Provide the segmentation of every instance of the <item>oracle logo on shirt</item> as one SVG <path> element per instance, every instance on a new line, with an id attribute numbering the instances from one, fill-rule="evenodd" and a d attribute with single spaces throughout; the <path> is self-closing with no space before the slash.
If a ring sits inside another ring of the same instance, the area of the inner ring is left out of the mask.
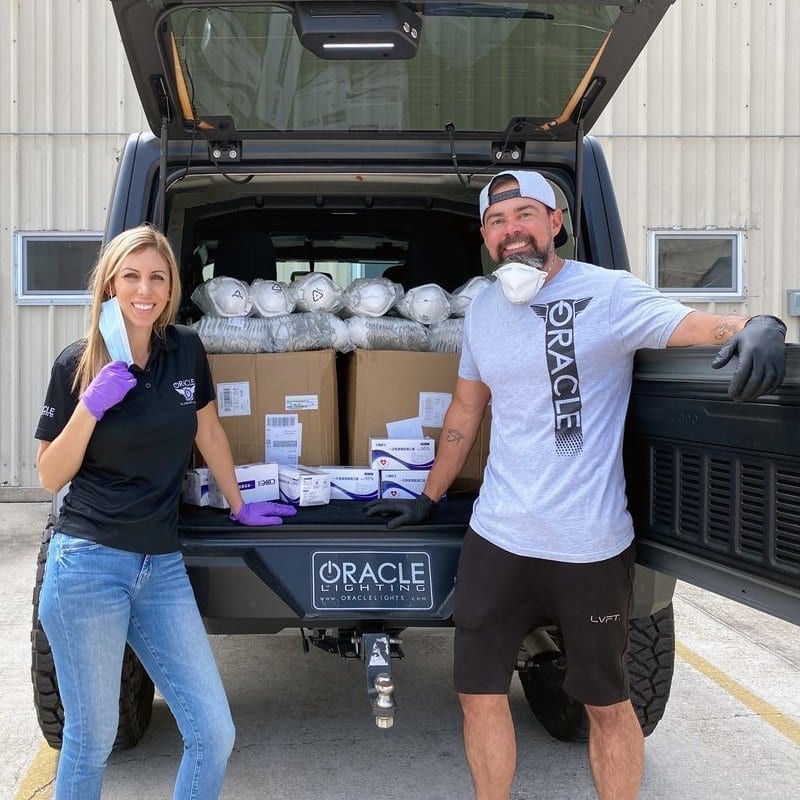
<path id="1" fill-rule="evenodd" d="M 191 405 L 195 404 L 195 378 L 187 378 L 173 382 L 173 388 L 175 391 L 182 399 L 181 405 Z"/>

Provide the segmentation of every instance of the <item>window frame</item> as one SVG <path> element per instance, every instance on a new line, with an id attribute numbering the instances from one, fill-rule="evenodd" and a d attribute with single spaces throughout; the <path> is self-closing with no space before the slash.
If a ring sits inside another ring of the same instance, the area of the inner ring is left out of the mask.
<path id="1" fill-rule="evenodd" d="M 725 228 L 647 228 L 647 259 L 648 279 L 652 286 L 665 295 L 692 302 L 734 302 L 746 300 L 745 272 L 746 258 L 745 251 L 746 233 L 743 229 Z M 658 244 L 662 239 L 705 240 L 714 240 L 727 239 L 733 242 L 735 264 L 733 275 L 735 286 L 728 290 L 703 288 L 663 288 L 659 286 Z"/>
<path id="2" fill-rule="evenodd" d="M 98 231 L 13 231 L 13 269 L 14 301 L 15 305 L 87 305 L 92 301 L 87 289 L 31 293 L 27 288 L 28 244 L 32 242 L 55 242 L 90 241 L 102 246 L 103 234 Z"/>

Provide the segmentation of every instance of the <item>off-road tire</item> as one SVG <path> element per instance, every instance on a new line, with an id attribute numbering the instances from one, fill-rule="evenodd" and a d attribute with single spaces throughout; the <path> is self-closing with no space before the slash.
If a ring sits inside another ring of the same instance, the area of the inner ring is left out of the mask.
<path id="1" fill-rule="evenodd" d="M 56 673 L 49 643 L 38 619 L 39 599 L 52 529 L 49 524 L 43 534 L 37 561 L 36 580 L 33 596 L 32 653 L 31 675 L 32 679 L 34 703 L 40 728 L 48 744 L 55 749 L 61 749 L 64 723 L 64 715 L 59 693 Z M 122 668 L 119 704 L 119 721 L 117 735 L 113 746 L 114 750 L 123 750 L 132 748 L 139 742 L 147 728 L 151 717 L 154 692 L 154 686 L 135 653 L 126 645 Z"/>
<path id="2" fill-rule="evenodd" d="M 669 696 L 674 668 L 675 642 L 673 608 L 671 604 L 651 616 L 633 619 L 629 623 L 629 649 L 627 662 L 632 703 L 645 736 L 651 734 L 663 716 Z M 545 729 L 556 738 L 565 741 L 587 741 L 589 729 L 588 719 L 584 706 L 564 692 L 565 660 L 563 656 L 556 659 L 539 663 L 518 672 L 526 698 L 533 713 Z"/>

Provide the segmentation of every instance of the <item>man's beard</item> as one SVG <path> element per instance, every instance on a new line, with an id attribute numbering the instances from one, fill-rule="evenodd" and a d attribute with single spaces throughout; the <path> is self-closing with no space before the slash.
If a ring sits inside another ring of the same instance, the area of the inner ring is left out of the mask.
<path id="1" fill-rule="evenodd" d="M 544 248 L 539 248 L 532 238 L 521 239 L 517 238 L 513 242 L 525 241 L 531 250 L 523 254 L 510 254 L 505 256 L 497 263 L 498 267 L 508 263 L 521 263 L 546 272 L 549 271 L 545 267 L 554 255 L 554 247 L 552 239 Z"/>

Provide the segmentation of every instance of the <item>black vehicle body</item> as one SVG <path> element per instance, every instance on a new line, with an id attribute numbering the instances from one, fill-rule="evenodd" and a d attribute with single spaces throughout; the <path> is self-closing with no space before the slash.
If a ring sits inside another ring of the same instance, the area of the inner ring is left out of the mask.
<path id="1" fill-rule="evenodd" d="M 630 268 L 610 175 L 598 141 L 583 133 L 591 126 L 670 4 L 654 0 L 614 5 L 615 31 L 591 57 L 574 92 L 566 92 L 562 113 L 512 119 L 490 130 L 452 130 L 445 125 L 394 130 L 347 128 L 303 130 L 247 128 L 236 116 L 233 99 L 199 114 L 171 57 L 181 51 L 171 45 L 196 21 L 182 16 L 182 29 L 171 24 L 170 12 L 192 6 L 199 15 L 219 13 L 211 3 L 112 1 L 152 131 L 131 135 L 122 153 L 108 213 L 106 238 L 146 221 L 161 225 L 172 241 L 184 272 L 184 320 L 198 316 L 187 298 L 202 277 L 192 259 L 200 239 L 211 243 L 225 225 L 244 218 L 273 232 L 277 258 L 354 257 L 357 236 L 368 231 L 382 259 L 401 259 L 415 230 L 448 231 L 474 254 L 457 263 L 438 258 L 415 277 L 418 284 L 433 281 L 450 290 L 480 271 L 477 193 L 493 174 L 505 168 L 536 168 L 549 177 L 563 201 L 570 238 L 559 252 L 613 269 Z M 660 720 L 669 691 L 673 652 L 671 601 L 676 576 L 800 623 L 800 353 L 790 347 L 788 376 L 778 394 L 735 406 L 725 395 L 731 372 L 710 370 L 711 347 L 639 354 L 625 444 L 629 499 L 636 526 L 638 561 L 632 631 L 641 630 L 646 654 L 638 663 L 645 688 L 638 711 L 646 733 Z M 237 528 L 221 511 L 183 507 L 179 533 L 197 600 L 209 633 L 273 633 L 289 627 L 309 630 L 312 643 L 343 655 L 363 655 L 362 636 L 385 634 L 396 652 L 398 633 L 408 627 L 450 626 L 456 565 L 473 497 L 449 499 L 426 524 L 388 532 L 382 522 L 365 518 L 356 504 L 341 502 L 302 512 L 279 528 Z M 319 608 L 314 555 L 365 552 L 397 559 L 408 553 L 424 554 L 430 569 L 425 608 Z M 536 698 L 547 691 L 539 666 L 564 667 L 556 630 L 533 632 L 521 649 L 520 675 L 534 711 L 557 737 L 574 738 L 586 727 L 580 712 L 562 728 Z M 430 4 L 450 14 L 484 13 L 492 4 Z M 556 14 L 563 7 L 578 15 L 596 3 L 537 3 Z M 227 2 L 223 8 L 241 10 L 247 3 Z M 555 703 L 570 706 L 557 687 Z M 136 743 L 135 731 L 119 745 Z M 508 4 L 531 11 L 534 4 Z"/>

